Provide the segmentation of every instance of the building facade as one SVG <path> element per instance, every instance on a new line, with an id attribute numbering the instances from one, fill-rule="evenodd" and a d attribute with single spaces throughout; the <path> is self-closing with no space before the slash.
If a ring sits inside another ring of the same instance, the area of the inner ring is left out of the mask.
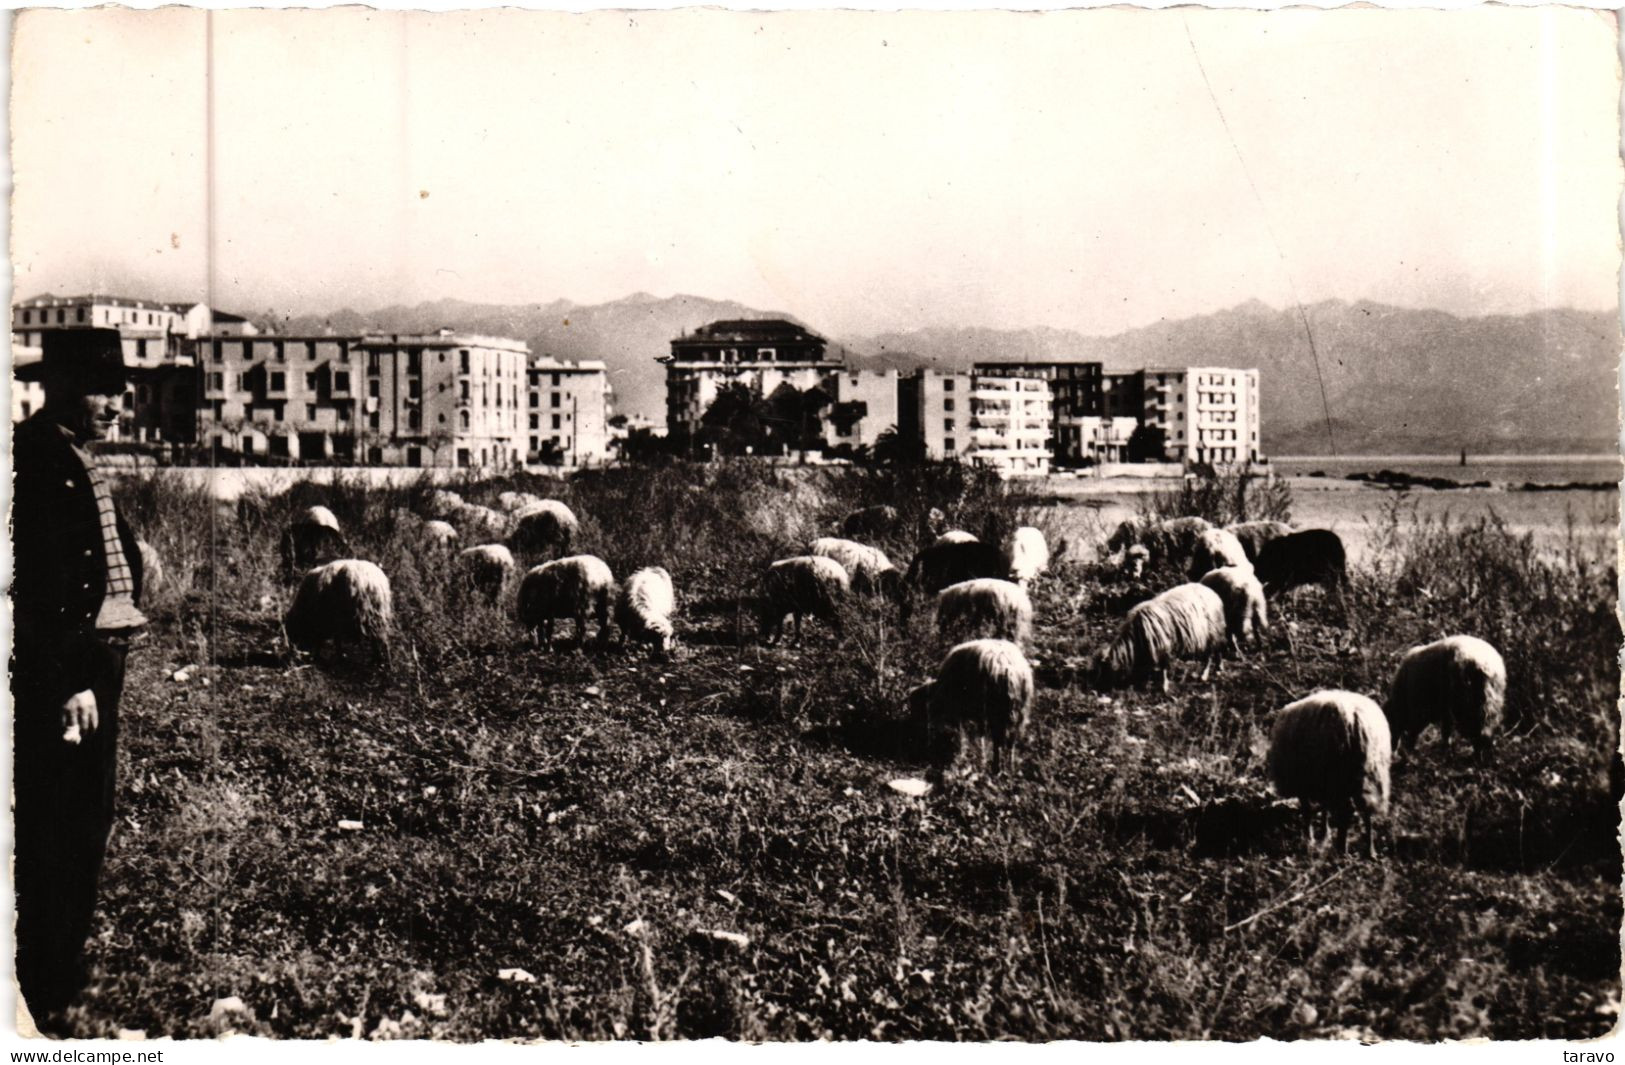
<path id="1" fill-rule="evenodd" d="M 1260 456 L 1259 371 L 1206 366 L 1170 368 L 1147 368 L 1144 373 L 1144 424 L 1162 430 L 1164 460 L 1222 465 L 1257 461 Z"/>
<path id="2" fill-rule="evenodd" d="M 845 446 L 873 449 L 884 432 L 899 427 L 899 376 L 896 370 L 883 371 L 840 369 L 821 385 L 834 401 L 824 413 L 825 441 L 832 447 Z"/>
<path id="3" fill-rule="evenodd" d="M 785 383 L 801 391 L 822 386 L 826 379 L 844 369 L 842 363 L 825 358 L 826 340 L 801 326 L 781 319 L 716 321 L 670 341 L 671 354 L 661 359 L 667 370 L 667 431 L 673 441 L 691 441 L 698 435 L 704 414 L 724 386 L 738 382 L 767 397 Z"/>
<path id="4" fill-rule="evenodd" d="M 203 403 L 197 409 L 201 441 L 215 448 L 275 459 L 416 466 L 509 467 L 524 462 L 521 422 L 527 388 L 528 347 L 518 340 L 457 334 L 444 330 L 431 334 L 369 334 L 358 336 L 213 336 L 199 343 Z"/>
<path id="5" fill-rule="evenodd" d="M 1038 377 L 979 375 L 973 376 L 970 407 L 971 461 L 992 467 L 1007 475 L 1042 475 L 1051 468 L 1051 444 L 1053 432 L 1052 401 L 1048 382 Z"/>
<path id="6" fill-rule="evenodd" d="M 1052 433 L 1049 446 L 1054 466 L 1075 467 L 1095 461 L 1105 461 L 1093 446 L 1100 436 L 1101 419 L 1104 411 L 1104 383 L 1103 364 L 1095 361 L 1057 361 L 1035 362 L 978 362 L 973 368 L 979 377 L 1017 377 L 1045 381 L 1049 389 Z"/>
<path id="7" fill-rule="evenodd" d="M 534 356 L 529 364 L 526 424 L 526 462 L 581 466 L 600 465 L 610 457 L 612 391 L 608 385 L 606 364 L 595 359 L 572 362 Z"/>
<path id="8" fill-rule="evenodd" d="M 971 420 L 972 410 L 971 397 L 973 378 L 970 373 L 922 369 L 899 378 L 898 435 L 919 447 L 924 458 L 934 461 L 966 460 L 974 449 Z"/>

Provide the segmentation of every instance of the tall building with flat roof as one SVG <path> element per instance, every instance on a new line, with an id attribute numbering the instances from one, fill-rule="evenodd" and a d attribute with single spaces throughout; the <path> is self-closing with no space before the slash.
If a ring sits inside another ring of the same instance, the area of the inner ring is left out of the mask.
<path id="1" fill-rule="evenodd" d="M 705 413 L 723 386 L 739 382 L 766 397 L 786 383 L 801 391 L 822 386 L 829 376 L 843 369 L 843 363 L 825 358 L 825 339 L 798 324 L 780 319 L 716 321 L 670 341 L 670 354 L 658 360 L 665 364 L 667 372 L 667 430 L 673 441 L 690 441 L 698 434 Z"/>
<path id="2" fill-rule="evenodd" d="M 603 463 L 609 458 L 611 393 L 605 363 L 599 360 L 563 361 L 546 356 L 533 357 L 529 365 L 526 428 L 528 462 L 554 461 L 567 466 L 589 466 Z"/>
<path id="3" fill-rule="evenodd" d="M 1070 467 L 1082 465 L 1087 461 L 1102 460 L 1093 445 L 1097 442 L 1103 409 L 1103 365 L 1096 361 L 1070 360 L 1043 361 L 985 361 L 974 364 L 974 370 L 980 376 L 1019 377 L 1047 382 L 1050 392 L 1051 437 L 1049 445 L 1054 465 Z"/>
<path id="4" fill-rule="evenodd" d="M 1165 460 L 1223 465 L 1257 461 L 1261 454 L 1260 443 L 1259 379 L 1257 370 L 1207 366 L 1167 368 L 1149 367 L 1144 371 L 1145 424 L 1162 429 Z"/>

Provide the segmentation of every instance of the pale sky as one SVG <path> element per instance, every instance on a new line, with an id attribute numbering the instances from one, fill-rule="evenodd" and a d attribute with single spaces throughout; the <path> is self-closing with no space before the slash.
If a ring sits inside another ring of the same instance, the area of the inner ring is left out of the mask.
<path id="1" fill-rule="evenodd" d="M 1259 299 L 1279 307 L 1331 297 L 1474 313 L 1617 306 L 1619 140 L 1616 29 L 1610 13 L 1549 7 L 1426 11 L 1093 11 L 1054 13 L 625 13 L 108 10 L 23 12 L 16 23 L 13 66 L 14 292 L 120 291 L 166 299 L 205 299 L 226 310 L 312 312 L 450 297 L 496 303 L 611 300 L 636 291 L 695 294 L 790 312 L 836 337 L 932 325 L 1053 326 L 1101 334 Z"/>

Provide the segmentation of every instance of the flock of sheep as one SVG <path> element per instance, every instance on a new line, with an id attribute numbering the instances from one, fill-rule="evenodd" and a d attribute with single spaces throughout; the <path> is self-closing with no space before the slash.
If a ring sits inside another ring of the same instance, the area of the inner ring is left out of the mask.
<path id="1" fill-rule="evenodd" d="M 782 638 L 786 618 L 799 642 L 804 619 L 817 619 L 839 631 L 847 604 L 895 604 L 905 623 L 917 597 L 933 601 L 936 629 L 949 648 L 934 677 L 909 691 L 908 708 L 926 728 L 936 781 L 957 764 L 971 739 L 997 772 L 1011 761 L 1031 716 L 1036 683 L 1025 651 L 1034 618 L 1028 586 L 1048 568 L 1051 553 L 1041 530 L 1025 525 L 1005 536 L 948 529 L 942 512 L 933 510 L 920 522 L 921 548 L 901 571 L 873 541 L 896 537 L 900 517 L 890 505 L 856 510 L 842 522 L 841 536 L 815 539 L 802 555 L 775 561 L 762 574 L 757 602 L 760 637 L 770 643 Z M 1170 667 L 1183 659 L 1203 662 L 1203 681 L 1226 653 L 1261 643 L 1271 599 L 1303 584 L 1320 584 L 1342 605 L 1347 581 L 1344 548 L 1334 532 L 1263 521 L 1216 528 L 1199 517 L 1151 523 L 1125 522 L 1105 544 L 1131 577 L 1174 568 L 1190 579 L 1130 608 L 1116 637 L 1089 657 L 1085 682 L 1098 690 L 1157 681 L 1166 691 Z M 1375 856 L 1374 820 L 1388 811 L 1391 756 L 1435 724 L 1447 740 L 1459 728 L 1481 752 L 1498 724 L 1507 683 L 1503 659 L 1488 643 L 1470 636 L 1453 636 L 1406 652 L 1398 666 L 1385 706 L 1349 690 L 1318 690 L 1280 710 L 1272 730 L 1265 769 L 1278 794 L 1302 801 L 1313 849 L 1317 818 L 1336 824 L 1341 853 L 1356 811 L 1364 820 L 1368 854 Z M 580 524 L 565 503 L 509 491 L 498 497 L 499 510 L 470 504 L 444 489 L 432 496 L 433 517 L 397 516 L 418 529 L 425 549 L 445 553 L 463 593 L 511 602 L 520 625 L 544 647 L 551 647 L 555 620 L 574 619 L 577 641 L 585 647 L 591 618 L 600 644 L 609 641 L 611 613 L 622 637 L 668 654 L 673 646 L 676 597 L 671 575 L 658 565 L 640 569 L 619 584 L 604 560 L 570 552 Z M 286 531 L 281 545 L 285 574 L 299 583 L 283 622 L 290 646 L 314 654 L 329 642 L 361 642 L 386 654 L 393 613 L 389 579 L 375 563 L 351 558 L 340 525 L 327 507 L 307 509 Z M 516 558 L 550 557 L 520 573 Z M 464 536 L 492 541 L 458 549 Z"/>

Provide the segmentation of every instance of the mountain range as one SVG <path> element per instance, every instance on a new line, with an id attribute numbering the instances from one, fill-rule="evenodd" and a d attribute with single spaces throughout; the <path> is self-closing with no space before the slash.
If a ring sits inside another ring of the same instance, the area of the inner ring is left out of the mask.
<path id="1" fill-rule="evenodd" d="M 1254 300 L 1213 314 L 1163 321 L 1107 338 L 1047 327 L 1012 330 L 937 327 L 868 337 L 831 338 L 830 354 L 862 367 L 963 369 L 980 360 L 1098 359 L 1108 370 L 1203 365 L 1259 368 L 1265 451 L 1272 454 L 1327 454 L 1334 436 L 1337 453 L 1391 454 L 1467 450 L 1480 453 L 1613 451 L 1618 441 L 1617 365 L 1621 334 L 1614 314 L 1556 308 L 1522 315 L 1463 317 L 1432 310 L 1333 300 L 1280 310 Z M 794 316 L 696 296 L 656 297 L 640 293 L 611 302 L 586 306 L 563 300 L 526 305 L 492 305 L 450 300 L 278 320 L 279 332 L 432 331 L 438 328 L 527 339 L 533 351 L 565 359 L 603 359 L 621 411 L 663 420 L 665 372 L 655 360 L 669 352 L 670 339 L 715 319 Z"/>

